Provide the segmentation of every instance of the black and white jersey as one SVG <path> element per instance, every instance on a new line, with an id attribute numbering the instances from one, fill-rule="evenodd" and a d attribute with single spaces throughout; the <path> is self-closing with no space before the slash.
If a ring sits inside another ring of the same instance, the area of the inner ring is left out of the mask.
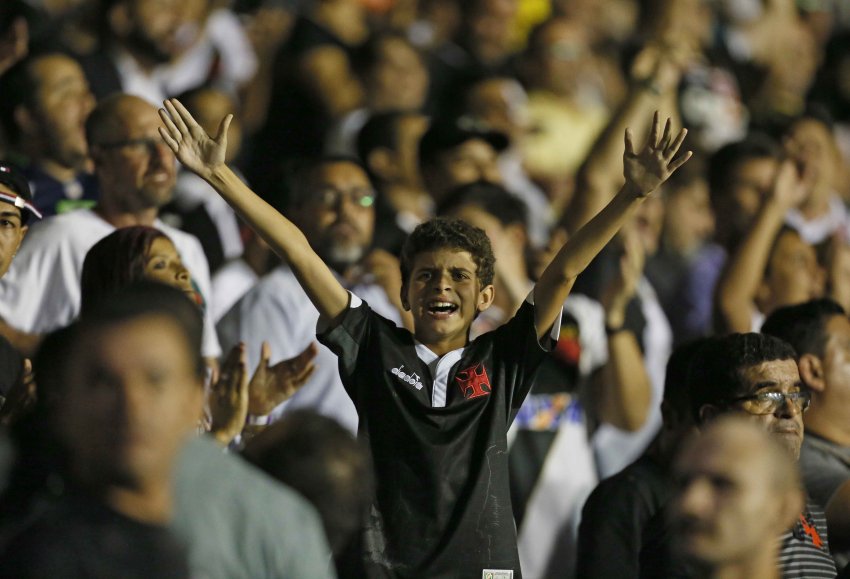
<path id="1" fill-rule="evenodd" d="M 482 577 L 489 571 L 504 571 L 495 577 L 520 577 L 515 528 L 509 492 L 506 432 L 530 388 L 536 370 L 554 341 L 541 345 L 536 336 L 533 305 L 526 301 L 513 319 L 503 326 L 472 341 L 466 347 L 438 357 L 406 331 L 375 313 L 352 295 L 352 304 L 339 324 L 318 338 L 338 355 L 341 378 L 360 417 L 359 435 L 371 448 L 377 477 L 376 495 L 366 533 L 364 559 L 372 577 Z"/>

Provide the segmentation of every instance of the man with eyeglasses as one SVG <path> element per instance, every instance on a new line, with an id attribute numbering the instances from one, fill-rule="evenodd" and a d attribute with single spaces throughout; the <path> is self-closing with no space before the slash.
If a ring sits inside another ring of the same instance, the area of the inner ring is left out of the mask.
<path id="1" fill-rule="evenodd" d="M 286 195 L 269 195 L 269 202 L 298 225 L 312 247 L 337 275 L 343 284 L 382 315 L 399 323 L 403 309 L 400 302 L 401 281 L 396 259 L 385 251 L 371 249 L 375 224 L 375 192 L 366 170 L 358 161 L 346 157 L 330 156 L 310 159 L 288 174 L 283 185 Z M 268 273 L 222 319 L 217 326 L 222 346 L 229 348 L 241 342 L 245 342 L 249 365 L 269 357 L 269 350 L 282 360 L 296 356 L 314 343 L 319 315 L 287 264 L 283 264 Z M 278 419 L 284 412 L 307 407 L 335 419 L 354 433 L 358 423 L 356 411 L 340 380 L 336 356 L 326 346 L 318 345 L 314 373 L 294 396 L 269 414 L 249 415 L 249 423 L 261 427 Z"/>
<path id="2" fill-rule="evenodd" d="M 135 225 L 146 225 L 158 228 L 171 238 L 204 298 L 210 300 L 210 282 L 208 264 L 198 239 L 158 221 L 158 214 L 161 207 L 170 201 L 175 182 L 175 158 L 157 132 L 161 124 L 155 108 L 140 98 L 124 94 L 116 94 L 101 101 L 86 120 L 86 136 L 100 191 L 99 203 L 91 209 L 81 209 L 47 219 L 32 228 L 7 275 L 0 282 L 0 316 L 8 325 L 9 340 L 26 353 L 31 352 L 41 335 L 67 325 L 78 315 L 80 304 L 80 279 L 83 260 L 89 248 L 117 228 Z M 205 318 L 204 353 L 205 357 L 219 357 L 220 350 L 208 306 Z"/>
<path id="3" fill-rule="evenodd" d="M 801 449 L 800 464 L 804 484 L 810 496 L 824 506 L 830 533 L 830 544 L 838 566 L 847 569 L 850 561 L 850 405 L 847 398 L 850 393 L 850 321 L 840 304 L 828 299 L 817 299 L 798 305 L 781 308 L 769 316 L 762 331 L 785 340 L 794 347 L 797 353 L 801 379 L 812 393 L 812 406 L 805 416 L 806 436 Z"/>
<path id="4" fill-rule="evenodd" d="M 691 411 L 698 426 L 702 428 L 722 415 L 736 414 L 761 426 L 788 451 L 789 460 L 798 461 L 803 440 L 803 414 L 811 404 L 811 393 L 801 379 L 793 348 L 778 338 L 764 334 L 748 333 L 714 338 L 701 348 L 692 363 L 689 373 Z M 822 508 L 809 499 L 795 525 L 780 538 L 779 566 L 783 578 L 817 579 L 836 576 L 836 567 L 830 554 L 825 517 Z"/>

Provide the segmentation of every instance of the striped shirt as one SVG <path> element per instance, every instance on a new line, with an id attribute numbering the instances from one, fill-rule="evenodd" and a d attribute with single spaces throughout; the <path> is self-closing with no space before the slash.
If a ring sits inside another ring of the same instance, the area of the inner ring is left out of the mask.
<path id="1" fill-rule="evenodd" d="M 781 570 L 783 579 L 806 579 L 835 578 L 837 574 L 835 564 L 830 554 L 827 533 L 827 527 L 825 515 L 822 509 L 808 500 L 805 509 L 792 528 L 780 537 L 781 543 L 779 557 L 779 566 Z"/>

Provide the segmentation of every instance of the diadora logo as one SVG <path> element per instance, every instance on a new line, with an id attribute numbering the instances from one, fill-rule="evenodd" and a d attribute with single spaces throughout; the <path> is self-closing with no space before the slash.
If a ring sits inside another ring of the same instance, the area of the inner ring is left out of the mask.
<path id="1" fill-rule="evenodd" d="M 490 380 L 482 363 L 457 372 L 456 376 L 456 380 L 464 398 L 469 399 L 490 395 L 491 391 L 491 387 Z"/>
<path id="2" fill-rule="evenodd" d="M 403 381 L 409 384 L 415 386 L 416 390 L 421 390 L 424 386 L 420 380 L 419 376 L 415 373 L 411 374 L 406 373 L 403 371 L 404 365 L 392 369 L 391 373 L 396 376 Z"/>

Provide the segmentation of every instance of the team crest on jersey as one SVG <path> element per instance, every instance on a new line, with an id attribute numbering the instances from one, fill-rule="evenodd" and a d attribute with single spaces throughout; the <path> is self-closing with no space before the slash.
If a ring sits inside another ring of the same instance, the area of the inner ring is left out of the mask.
<path id="1" fill-rule="evenodd" d="M 391 368 L 391 373 L 402 381 L 414 386 L 417 390 L 421 390 L 424 386 L 420 380 L 419 376 L 415 373 L 411 374 L 404 372 L 404 364 L 396 368 Z"/>
<path id="2" fill-rule="evenodd" d="M 470 399 L 490 395 L 491 391 L 491 382 L 482 363 L 457 372 L 455 379 L 465 399 Z"/>

